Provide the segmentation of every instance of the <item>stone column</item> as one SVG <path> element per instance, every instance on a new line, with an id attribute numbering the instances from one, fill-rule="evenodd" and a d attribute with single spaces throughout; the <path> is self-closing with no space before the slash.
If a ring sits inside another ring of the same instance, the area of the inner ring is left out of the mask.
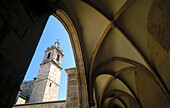
<path id="1" fill-rule="evenodd" d="M 78 83 L 79 79 L 77 73 L 77 69 L 75 68 L 68 68 L 70 69 L 65 69 L 65 70 L 67 73 L 67 93 L 66 104 L 66 108 L 79 108 L 80 106 L 80 101 L 79 96 L 80 98 L 79 94 L 80 90 L 79 91 Z"/>

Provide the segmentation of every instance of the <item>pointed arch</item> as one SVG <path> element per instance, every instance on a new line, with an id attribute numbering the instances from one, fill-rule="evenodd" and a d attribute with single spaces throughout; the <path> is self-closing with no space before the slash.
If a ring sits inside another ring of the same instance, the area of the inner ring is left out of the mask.
<path id="1" fill-rule="evenodd" d="M 73 23 L 68 15 L 65 11 L 61 9 L 57 9 L 55 13 L 52 15 L 55 17 L 62 23 L 66 30 L 69 36 L 72 47 L 75 60 L 76 66 L 78 72 L 77 72 L 79 77 L 80 83 L 78 83 L 79 88 L 79 92 L 78 97 L 80 101 L 79 102 L 79 106 L 83 108 L 89 107 L 88 106 L 88 96 L 86 80 L 85 71 L 84 63 L 82 54 L 82 50 L 81 49 L 79 40 L 77 32 Z"/>
<path id="2" fill-rule="evenodd" d="M 110 97 L 112 98 L 109 98 L 108 102 L 106 104 L 106 108 L 110 108 L 108 107 L 110 103 L 114 100 L 118 100 L 121 104 L 121 105 L 117 103 L 113 102 L 115 103 L 112 105 L 117 106 L 119 107 L 117 108 L 122 108 L 126 106 L 119 100 L 119 99 L 115 97 Z M 122 107 L 122 105 L 123 105 L 123 106 Z"/>
<path id="3" fill-rule="evenodd" d="M 143 65 L 137 62 L 136 61 L 121 57 L 112 57 L 108 59 L 107 60 L 100 64 L 95 68 L 93 72 L 92 77 L 90 84 L 90 93 L 94 94 L 93 93 L 92 89 L 94 86 L 95 79 L 100 75 L 105 74 L 113 75 L 111 76 L 117 77 L 119 74 L 128 70 L 136 70 L 136 72 L 140 72 L 141 71 L 145 73 L 159 86 L 162 91 L 163 94 L 166 94 L 166 90 L 162 84 L 156 76 L 156 75 Z M 133 66 L 126 67 L 119 70 L 115 72 L 114 70 L 110 70 L 105 68 L 107 65 L 115 61 L 120 61 L 128 63 L 132 65 Z M 141 104 L 139 100 L 136 95 L 135 95 L 133 90 L 123 81 L 123 82 L 131 91 L 136 98 L 136 99 L 141 106 Z M 107 87 L 106 85 L 104 89 Z M 93 100 L 92 98 L 91 100 Z M 101 97 L 102 99 L 102 96 Z M 99 103 L 100 105 L 100 102 Z"/>
<path id="4" fill-rule="evenodd" d="M 142 108 L 142 105 L 139 98 L 138 98 L 136 93 L 135 95 L 135 93 L 131 87 L 121 78 L 118 76 L 121 72 L 125 72 L 122 70 L 128 69 L 126 70 L 130 70 L 133 69 L 133 67 L 127 67 L 125 68 L 118 70 L 120 71 L 115 72 L 114 76 L 111 72 L 110 74 L 111 71 L 105 71 L 101 74 L 96 77 L 96 78 L 101 75 L 108 74 L 113 76 L 115 77 L 111 77 L 107 82 L 103 88 L 100 94 L 100 97 L 98 105 L 100 106 L 102 99 L 104 93 L 106 89 L 112 81 L 116 79 L 120 80 L 125 87 L 127 87 L 127 88 L 130 92 L 134 98 Z M 136 68 L 135 66 L 134 69 L 137 69 Z M 105 72 L 107 73 L 104 73 Z"/>
<path id="5" fill-rule="evenodd" d="M 126 97 L 132 101 L 134 101 L 132 102 L 136 104 L 137 107 L 138 105 L 138 108 L 142 108 L 141 107 L 138 102 L 133 98 L 135 97 L 133 97 L 128 93 L 121 90 L 115 89 L 111 91 L 104 95 L 101 102 L 101 107 L 105 99 L 109 98 L 110 97 L 117 97 L 115 98 L 119 97 L 118 98 L 122 97 Z M 127 106 L 127 105 L 126 104 L 126 106 Z"/>

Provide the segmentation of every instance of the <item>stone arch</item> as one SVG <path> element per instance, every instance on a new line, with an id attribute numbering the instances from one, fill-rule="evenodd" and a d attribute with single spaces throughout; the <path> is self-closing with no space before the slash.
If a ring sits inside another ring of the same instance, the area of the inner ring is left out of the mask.
<path id="1" fill-rule="evenodd" d="M 119 108 L 125 108 L 126 104 L 125 106 L 124 103 L 121 102 L 118 98 L 113 97 L 105 99 L 107 100 L 106 105 L 105 107 L 108 108 L 110 108 L 109 105 L 112 104 L 111 106 L 114 106 L 112 107 L 117 106 Z M 113 103 L 113 101 L 114 101 L 114 102 Z"/>
<path id="2" fill-rule="evenodd" d="M 138 105 L 138 108 L 142 108 L 141 107 L 138 102 L 133 98 L 135 97 L 132 97 L 129 93 L 116 89 L 113 90 L 103 96 L 101 103 L 101 107 L 105 99 L 110 98 L 108 97 L 113 97 L 117 98 L 126 97 L 132 101 L 133 101 L 133 104 L 134 102 L 137 107 Z M 123 100 L 122 99 L 122 101 L 123 101 Z"/>
<path id="3" fill-rule="evenodd" d="M 102 99 L 104 93 L 106 89 L 112 81 L 116 79 L 120 81 L 129 91 L 134 98 L 138 103 L 141 107 L 142 106 L 140 100 L 137 96 L 137 94 L 135 94 L 135 93 L 131 87 L 124 81 L 122 80 L 124 79 L 119 78 L 121 77 L 115 76 L 111 79 L 110 79 L 107 85 L 103 87 L 103 90 L 100 95 L 100 99 L 98 105 L 100 106 Z M 108 73 L 102 73 L 104 74 L 100 74 L 102 75 L 106 74 L 114 76 L 112 74 Z M 99 76 L 100 76 L 100 75 L 99 74 Z"/>
<path id="4" fill-rule="evenodd" d="M 123 104 L 118 98 L 112 97 L 111 98 L 107 98 L 104 102 L 105 104 L 104 108 L 117 107 L 120 108 L 125 108 L 125 104 L 124 106 Z M 109 107 L 109 106 L 110 106 L 111 107 Z"/>
<path id="5" fill-rule="evenodd" d="M 78 35 L 73 23 L 68 15 L 65 11 L 61 9 L 57 9 L 55 13 L 52 15 L 55 17 L 62 23 L 66 30 L 69 36 L 72 47 L 75 60 L 76 66 L 78 72 L 77 73 L 79 77 L 79 81 L 81 82 L 78 83 L 79 89 L 79 106 L 83 108 L 88 108 L 88 96 L 86 80 L 84 65 L 82 54 L 82 53 L 79 40 Z"/>
<path id="6" fill-rule="evenodd" d="M 117 76 L 121 73 L 125 71 L 126 70 L 137 70 L 137 72 L 140 72 L 141 70 L 145 73 L 159 86 L 163 93 L 164 94 L 166 94 L 166 90 L 162 84 L 159 80 L 160 79 L 156 77 L 156 75 L 147 68 L 141 64 L 137 62 L 126 58 L 120 57 L 114 57 L 110 58 L 97 66 L 93 72 L 91 81 L 89 85 L 90 85 L 91 89 L 92 90 L 90 90 L 93 95 L 92 87 L 93 89 L 94 85 L 94 82 L 97 77 L 98 76 L 104 74 L 108 74 L 116 77 Z M 112 70 L 101 70 L 106 68 L 104 68 L 104 67 L 109 64 L 113 62 L 116 61 L 120 61 L 128 63 L 132 65 L 134 65 L 129 67 L 123 68 L 121 69 L 116 72 L 115 72 Z M 124 81 L 123 83 L 129 88 L 131 88 L 127 86 L 127 83 L 126 85 Z M 132 92 L 133 94 L 133 90 L 131 90 Z M 91 100 L 93 100 L 92 98 L 91 96 Z M 137 100 L 139 100 L 138 98 Z"/>

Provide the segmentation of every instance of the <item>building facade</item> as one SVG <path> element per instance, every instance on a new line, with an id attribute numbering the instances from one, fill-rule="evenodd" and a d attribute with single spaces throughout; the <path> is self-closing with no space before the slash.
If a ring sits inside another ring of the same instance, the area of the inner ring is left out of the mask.
<path id="1" fill-rule="evenodd" d="M 34 103 L 42 102 L 57 101 L 59 89 L 60 81 L 62 66 L 63 52 L 60 48 L 59 45 L 60 43 L 57 41 L 54 46 L 48 47 L 45 53 L 42 63 L 40 64 L 40 68 L 37 77 L 30 81 L 24 81 L 21 85 L 21 89 L 18 100 L 17 100 L 16 104 Z M 26 98 L 22 98 L 24 94 Z"/>

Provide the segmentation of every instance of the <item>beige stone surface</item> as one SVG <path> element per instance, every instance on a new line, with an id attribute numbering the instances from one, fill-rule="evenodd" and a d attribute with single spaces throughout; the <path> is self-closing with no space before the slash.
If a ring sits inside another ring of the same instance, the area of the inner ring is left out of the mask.
<path id="1" fill-rule="evenodd" d="M 55 101 L 51 102 L 46 102 L 38 103 L 24 104 L 16 105 L 11 108 L 66 108 L 65 105 L 66 107 L 65 102 L 66 101 Z"/>
<path id="2" fill-rule="evenodd" d="M 17 104 L 25 104 L 26 100 L 20 97 L 19 97 L 16 103 Z"/>
<path id="3" fill-rule="evenodd" d="M 30 98 L 32 91 L 34 86 L 35 80 L 30 80 L 32 81 L 24 81 L 20 86 L 21 92 L 26 96 L 29 98 Z"/>
<path id="4" fill-rule="evenodd" d="M 79 83 L 79 78 L 77 74 L 77 69 L 75 68 L 71 68 L 69 69 L 65 69 L 65 70 L 67 73 L 67 93 L 66 104 L 66 108 L 80 108 L 80 101 L 79 92 L 82 92 L 79 90 L 78 81 Z"/>

